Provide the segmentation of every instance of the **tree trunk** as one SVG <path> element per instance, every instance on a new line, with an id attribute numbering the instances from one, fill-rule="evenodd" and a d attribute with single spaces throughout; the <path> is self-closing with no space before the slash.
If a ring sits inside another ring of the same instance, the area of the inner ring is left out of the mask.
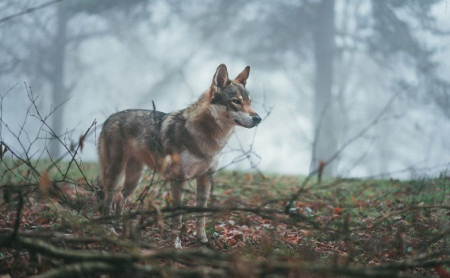
<path id="1" fill-rule="evenodd" d="M 64 84 L 65 68 L 66 37 L 68 18 L 67 11 L 63 2 L 57 5 L 56 32 L 53 45 L 53 52 L 52 59 L 54 60 L 49 63 L 53 65 L 50 80 L 52 87 L 52 106 L 57 107 L 52 116 L 52 127 L 54 134 L 53 133 L 54 138 L 50 141 L 49 150 L 50 156 L 55 157 L 59 157 L 61 154 L 61 145 L 56 138 L 62 136 L 63 132 L 63 128 L 64 110 L 62 104 L 67 98 L 67 91 Z"/>
<path id="2" fill-rule="evenodd" d="M 315 70 L 315 91 L 314 118 L 315 130 L 311 163 L 311 170 L 318 168 L 321 161 L 325 162 L 336 152 L 338 148 L 337 144 L 336 109 L 333 104 L 332 97 L 333 75 L 333 61 L 335 53 L 335 25 L 334 21 L 335 15 L 335 2 L 332 0 L 323 0 L 317 5 L 316 18 L 316 29 L 314 33 L 314 49 L 316 69 Z M 335 174 L 336 170 L 336 162 L 325 165 L 323 172 L 323 176 L 331 176 Z"/>

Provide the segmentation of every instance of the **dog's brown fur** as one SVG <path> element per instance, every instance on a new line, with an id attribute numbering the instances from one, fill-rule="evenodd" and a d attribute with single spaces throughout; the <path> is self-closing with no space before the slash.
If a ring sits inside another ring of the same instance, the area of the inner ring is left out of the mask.
<path id="1" fill-rule="evenodd" d="M 229 80 L 226 66 L 222 64 L 217 69 L 210 88 L 200 96 L 198 100 L 187 108 L 167 114 L 162 112 L 151 110 L 128 110 L 119 112 L 112 115 L 106 120 L 99 138 L 98 148 L 100 167 L 100 182 L 104 192 L 104 215 L 109 216 L 121 176 L 125 174 L 125 179 L 122 192 L 122 198 L 118 198 L 116 213 L 120 213 L 128 197 L 132 194 L 139 182 L 144 165 L 156 170 L 171 182 L 171 192 L 174 206 L 180 206 L 183 198 L 183 186 L 186 180 L 195 178 L 197 182 L 197 207 L 206 207 L 210 190 L 210 176 L 215 170 L 217 156 L 224 146 L 234 126 L 238 125 L 250 128 L 260 123 L 261 119 L 251 106 L 251 101 L 245 86 L 249 75 L 250 67 L 246 67 L 234 80 Z M 205 231 L 205 217 L 199 217 L 196 224 L 197 236 L 201 242 L 207 242 L 207 237 Z M 178 236 L 181 225 L 181 216 L 177 216 L 173 223 L 173 229 L 176 247 L 181 247 Z"/>

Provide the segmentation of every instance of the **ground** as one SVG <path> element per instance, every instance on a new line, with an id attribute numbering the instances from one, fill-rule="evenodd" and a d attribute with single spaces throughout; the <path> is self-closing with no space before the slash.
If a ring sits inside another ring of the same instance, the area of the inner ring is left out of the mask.
<path id="1" fill-rule="evenodd" d="M 133 274 L 138 277 L 185 277 L 351 277 L 450 277 L 449 243 L 450 235 L 450 179 L 444 174 L 438 178 L 404 181 L 380 179 L 326 179 L 319 182 L 313 177 L 292 176 L 268 174 L 224 171 L 216 174 L 209 209 L 202 211 L 208 214 L 207 232 L 210 242 L 204 245 L 195 240 L 195 217 L 201 211 L 195 208 L 195 181 L 186 187 L 184 208 L 170 209 L 171 200 L 167 185 L 155 175 L 147 172 L 139 189 L 127 205 L 124 216 L 115 218 L 124 228 L 118 237 L 106 231 L 108 220 L 98 214 L 96 165 L 91 163 L 48 168 L 43 164 L 30 168 L 13 161 L 3 162 L 2 197 L 0 227 L 0 277 L 21 277 L 39 274 L 49 277 L 70 276 L 96 277 L 101 274 L 117 277 Z M 177 213 L 183 213 L 185 219 L 181 238 L 184 249 L 174 250 L 170 239 L 170 218 Z"/>

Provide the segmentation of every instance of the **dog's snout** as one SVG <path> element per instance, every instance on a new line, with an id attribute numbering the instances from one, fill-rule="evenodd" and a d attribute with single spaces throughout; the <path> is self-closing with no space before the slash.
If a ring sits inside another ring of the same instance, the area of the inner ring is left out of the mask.
<path id="1" fill-rule="evenodd" d="M 252 119 L 255 124 L 259 124 L 260 123 L 262 119 L 261 118 L 258 114 L 256 114 L 252 116 Z"/>

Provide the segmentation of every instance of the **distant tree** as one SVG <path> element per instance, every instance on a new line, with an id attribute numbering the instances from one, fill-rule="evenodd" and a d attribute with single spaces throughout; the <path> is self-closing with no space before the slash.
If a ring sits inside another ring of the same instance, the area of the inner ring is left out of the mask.
<path id="1" fill-rule="evenodd" d="M 320 162 L 325 163 L 338 149 L 338 131 L 336 111 L 335 107 L 332 102 L 333 100 L 332 92 L 334 83 L 334 61 L 337 50 L 335 43 L 336 32 L 335 21 L 335 1 L 323 0 L 315 6 L 315 13 L 313 35 L 315 74 L 314 89 L 315 93 L 314 104 L 314 116 L 313 120 L 315 128 L 314 138 L 312 151 L 311 168 L 314 169 L 320 166 Z M 325 176 L 334 175 L 336 162 L 333 162 L 329 165 L 326 164 L 322 174 Z"/>
<path id="2" fill-rule="evenodd" d="M 52 102 L 54 106 L 58 106 L 64 103 L 69 96 L 70 90 L 66 85 L 65 79 L 66 75 L 66 55 L 68 40 L 67 34 L 68 32 L 68 28 L 69 14 L 64 3 L 56 5 L 56 18 L 55 22 L 56 28 L 55 32 L 51 41 L 52 43 L 49 48 L 52 54 L 47 56 L 52 58 L 48 63 L 48 70 L 47 74 L 48 80 L 51 86 Z M 55 133 L 54 136 L 62 136 L 63 130 L 64 110 L 61 106 L 54 110 L 52 128 Z M 59 157 L 61 152 L 61 144 L 55 140 L 51 140 L 49 148 L 49 154 L 53 157 Z"/>
<path id="3" fill-rule="evenodd" d="M 120 1 L 114 0 L 106 2 L 82 0 L 84 1 L 68 1 L 56 2 L 52 5 L 24 16 L 14 18 L 0 26 L 0 32 L 9 40 L 0 40 L 0 74 L 21 74 L 36 81 L 31 84 L 34 89 L 47 88 L 41 91 L 49 91 L 50 98 L 44 102 L 50 104 L 52 111 L 51 124 L 54 137 L 61 137 L 64 133 L 64 117 L 65 113 L 63 103 L 68 100 L 70 94 L 75 88 L 82 71 L 77 62 L 77 47 L 84 41 L 106 35 L 115 34 L 109 30 L 101 30 L 94 28 L 80 28 L 73 19 L 82 14 L 101 14 L 108 10 L 117 9 L 127 12 L 137 4 L 144 1 Z M 50 138 L 48 149 L 50 156 L 58 158 L 61 154 L 61 144 L 54 138 Z M 28 9 L 21 3 L 12 1 L 5 3 L 5 6 L 23 10 Z"/>
<path id="4" fill-rule="evenodd" d="M 449 33 L 440 29 L 431 13 L 432 6 L 443 1 L 372 0 L 371 5 L 371 16 L 362 21 L 359 9 L 352 9 L 357 13 L 351 14 L 353 22 L 359 22 L 350 34 L 345 32 L 345 26 L 339 25 L 335 26 L 335 1 L 322 0 L 316 3 L 313 9 L 316 28 L 312 28 L 314 45 L 315 69 L 315 108 L 314 119 L 315 127 L 314 144 L 312 152 L 312 169 L 318 167 L 320 161 L 325 161 L 335 153 L 341 143 L 339 139 L 345 137 L 340 133 L 342 128 L 336 108 L 337 94 L 338 88 L 333 76 L 333 71 L 337 69 L 344 69 L 348 67 L 339 59 L 340 64 L 332 66 L 338 55 L 350 52 L 359 52 L 375 61 L 380 66 L 380 70 L 390 72 L 389 68 L 395 71 L 402 67 L 412 64 L 413 71 L 397 76 L 394 82 L 417 93 L 411 99 L 420 99 L 427 98 L 434 101 L 446 115 L 450 115 L 450 97 L 449 93 L 450 83 L 440 78 L 437 71 L 438 63 L 432 59 L 436 51 L 424 43 L 422 36 L 431 36 L 438 37 Z M 353 40 L 354 44 L 360 46 L 352 49 L 344 45 L 336 46 L 335 41 L 339 38 L 343 39 L 349 37 Z M 332 164 L 324 170 L 324 175 L 335 175 L 336 165 Z M 362 5 L 349 1 L 342 1 L 343 6 Z M 410 78 L 411 74 L 415 75 L 418 82 L 411 82 Z M 424 96 L 420 91 L 428 92 Z"/>
<path id="5" fill-rule="evenodd" d="M 153 24 L 151 20 L 154 13 L 151 7 L 158 4 L 165 5 L 171 10 L 161 26 L 152 26 L 154 30 L 174 20 L 190 25 L 192 32 L 188 35 L 199 40 L 201 47 L 214 49 L 215 53 L 221 53 L 225 56 L 245 59 L 250 64 L 265 70 L 284 70 L 300 86 L 309 88 L 314 94 L 312 108 L 302 103 L 302 111 L 311 111 L 310 116 L 315 127 L 312 142 L 311 169 L 318 167 L 320 161 L 327 161 L 339 148 L 346 136 L 343 126 L 343 111 L 338 111 L 337 102 L 346 95 L 340 92 L 346 90 L 339 85 L 336 76 L 350 67 L 343 56 L 355 53 L 376 62 L 380 70 L 387 73 L 396 71 L 401 65 L 409 71 L 403 75 L 396 73 L 396 84 L 406 85 L 411 92 L 411 99 L 434 102 L 450 118 L 450 108 L 449 83 L 438 75 L 439 62 L 432 59 L 437 50 L 431 48 L 420 38 L 431 36 L 435 38 L 449 34 L 438 26 L 431 13 L 432 7 L 437 4 L 445 4 L 444 1 L 400 0 L 374 0 L 370 2 L 343 0 L 336 1 L 316 0 L 262 2 L 254 0 L 244 2 L 223 0 L 199 2 L 193 1 L 146 1 L 142 0 L 128 1 L 113 0 L 109 1 L 87 1 L 65 1 L 66 11 L 55 10 L 52 20 L 47 20 L 51 13 L 40 12 L 34 16 L 35 31 L 42 35 L 34 35 L 27 38 L 0 40 L 0 73 L 17 68 L 17 61 L 28 61 L 21 65 L 36 74 L 46 73 L 53 77 L 50 83 L 53 92 L 59 92 L 60 98 L 51 102 L 56 105 L 61 102 L 73 86 L 68 84 L 65 62 L 56 62 L 57 54 L 66 57 L 68 46 L 79 44 L 80 40 L 90 38 L 89 33 L 72 35 L 72 19 L 82 13 L 103 16 L 105 11 L 113 10 L 125 17 Z M 325 166 L 323 175 L 336 175 L 337 161 Z M 176 73 L 178 67 L 189 60 L 184 60 L 167 68 L 167 72 Z M 171 74 L 167 74 L 155 85 L 158 89 L 166 83 Z M 28 55 L 18 55 L 14 48 L 27 48 Z M 338 16 L 344 17 L 344 23 L 337 21 Z M 57 17 L 61 13 L 66 13 L 65 19 Z M 416 82 L 411 82 L 410 76 L 415 76 Z M 55 127 L 58 134 L 63 131 Z"/>
<path id="6" fill-rule="evenodd" d="M 68 49 L 74 41 L 79 42 L 80 37 L 75 37 L 71 31 L 70 21 L 75 15 L 72 11 L 68 10 L 66 0 L 25 16 L 15 18 L 1 26 L 0 31 L 6 36 L 10 37 L 10 40 L 1 40 L 0 45 L 0 50 L 4 55 L 2 60 L 14 60 L 14 70 L 8 73 L 23 74 L 25 80 L 35 80 L 30 85 L 36 91 L 49 91 L 50 98 L 41 99 L 41 103 L 51 107 L 52 112 L 51 123 L 54 134 L 49 135 L 58 137 L 63 135 L 64 108 L 63 104 L 68 98 L 76 83 L 73 78 L 73 83 L 69 85 L 67 77 L 68 59 L 68 52 L 75 49 Z M 48 148 L 49 154 L 53 157 L 59 157 L 61 144 L 51 137 Z M 22 2 L 18 9 L 26 9 Z M 77 74 L 73 72 L 69 73 L 73 76 Z M 75 56 L 73 52 L 69 54 Z"/>
<path id="7" fill-rule="evenodd" d="M 392 68 L 392 64 L 403 64 L 409 66 L 410 71 L 406 72 L 404 77 L 397 80 L 399 84 L 407 84 L 411 93 L 410 98 L 426 102 L 432 101 L 442 110 L 443 114 L 450 118 L 450 84 L 447 79 L 440 77 L 438 72 L 439 62 L 435 60 L 434 56 L 438 50 L 430 45 L 429 39 L 437 40 L 441 37 L 450 35 L 450 30 L 446 30 L 439 26 L 432 14 L 432 8 L 437 5 L 441 5 L 443 9 L 447 6 L 446 1 L 433 0 L 427 1 L 416 0 L 412 1 L 405 0 L 385 1 L 372 0 L 373 31 L 374 35 L 367 40 L 368 51 L 383 68 Z M 412 73 L 416 78 L 415 82 L 409 82 L 407 76 Z"/>
<path id="8" fill-rule="evenodd" d="M 338 1 L 321 0 L 296 2 L 280 1 L 274 4 L 271 9 L 264 8 L 264 3 L 249 1 L 246 8 L 240 6 L 234 10 L 232 18 L 236 20 L 238 11 L 253 8 L 259 16 L 257 22 L 246 24 L 239 30 L 240 34 L 236 36 L 259 34 L 263 37 L 253 39 L 254 44 L 243 46 L 237 42 L 235 49 L 240 52 L 247 50 L 245 57 L 249 56 L 260 62 L 264 61 L 262 67 L 272 68 L 295 52 L 298 67 L 303 67 L 299 72 L 304 72 L 305 65 L 312 65 L 314 100 L 312 119 L 315 127 L 312 146 L 311 169 L 319 167 L 320 161 L 326 161 L 335 154 L 346 137 L 344 125 L 345 111 L 338 111 L 338 104 L 345 95 L 345 81 L 337 82 L 336 70 L 341 79 L 351 66 L 345 56 L 360 55 L 378 64 L 380 71 L 394 77 L 385 78 L 400 86 L 407 87 L 411 92 L 410 99 L 415 100 L 433 102 L 441 109 L 442 113 L 450 117 L 450 83 L 440 76 L 438 71 L 439 61 L 433 60 L 437 50 L 427 45 L 427 38 L 437 38 L 448 35 L 450 31 L 441 29 L 431 12 L 435 5 L 445 5 L 444 1 L 374 0 L 366 2 L 342 0 Z M 324 175 L 336 175 L 337 160 L 324 168 Z M 399 69 L 411 68 L 407 73 L 398 74 Z M 251 32 L 251 28 L 260 28 L 263 32 Z M 339 11 L 340 21 L 335 21 Z M 245 22 L 245 16 L 240 19 Z M 299 81 L 303 77 L 296 77 Z"/>

